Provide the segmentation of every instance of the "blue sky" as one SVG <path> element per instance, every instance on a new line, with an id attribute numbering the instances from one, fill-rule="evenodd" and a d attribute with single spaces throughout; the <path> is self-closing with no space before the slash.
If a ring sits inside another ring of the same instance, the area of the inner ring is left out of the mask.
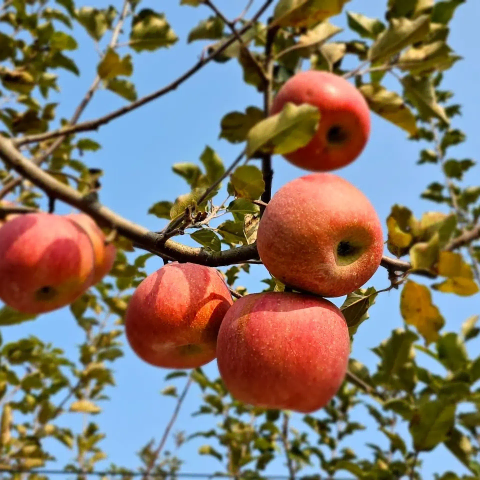
<path id="1" fill-rule="evenodd" d="M 218 139 L 220 118 L 226 113 L 252 105 L 261 106 L 263 100 L 253 87 L 243 84 L 240 68 L 234 61 L 225 64 L 212 63 L 172 93 L 102 128 L 99 133 L 90 135 L 102 143 L 103 149 L 83 158 L 91 166 L 105 170 L 101 200 L 123 216 L 156 231 L 163 226 L 163 222 L 145 212 L 158 200 L 170 200 L 187 191 L 183 180 L 171 173 L 171 164 L 185 161 L 196 162 L 206 145 L 213 147 L 228 166 L 242 148 Z M 170 417 L 174 401 L 159 395 L 166 372 L 144 364 L 127 347 L 125 357 L 115 363 L 117 387 L 109 392 L 112 400 L 103 404 L 104 412 L 96 419 L 108 436 L 102 444 L 112 462 L 134 468 L 137 464 L 136 452 L 151 438 L 159 439 Z M 357 161 L 337 173 L 353 183 L 370 198 L 382 220 L 389 214 L 391 205 L 398 203 L 408 206 L 419 216 L 426 211 L 436 209 L 435 205 L 418 198 L 428 182 L 442 180 L 438 166 L 415 166 L 421 145 L 407 140 L 405 133 L 378 117 L 373 116 L 372 134 L 366 149 Z M 445 87 L 455 91 L 457 102 L 462 104 L 463 116 L 455 119 L 455 126 L 466 131 L 468 141 L 455 150 L 457 158 L 474 158 L 480 149 L 480 138 L 477 133 L 480 98 L 477 79 L 480 75 L 477 45 L 471 39 L 480 15 L 480 5 L 472 0 L 458 9 L 451 27 L 450 44 L 457 53 L 465 58 L 446 75 Z M 178 2 L 145 1 L 141 5 L 165 9 L 167 17 L 180 39 L 174 48 L 135 56 L 134 80 L 140 96 L 166 85 L 197 61 L 203 46 L 200 42 L 186 45 L 187 32 L 209 13 L 206 8 L 179 7 Z M 370 320 L 362 325 L 355 338 L 353 356 L 372 368 L 378 359 L 370 350 L 403 323 L 399 313 L 399 291 L 381 294 L 370 313 Z M 5 342 L 28 334 L 36 335 L 74 355 L 83 336 L 66 308 L 21 326 L 1 329 Z M 69 118 L 94 78 L 97 58 L 91 38 L 78 31 L 80 49 L 72 54 L 83 72 L 79 79 L 69 74 L 63 75 L 59 114 Z M 434 294 L 434 299 L 448 322 L 444 330 L 459 330 L 461 323 L 471 315 L 479 313 L 479 294 L 471 298 Z M 174 431 L 212 428 L 213 419 L 191 418 L 199 399 L 200 392 L 195 388 L 189 394 Z M 423 456 L 425 478 L 430 478 L 434 472 L 449 469 L 462 473 L 464 467 L 440 445 L 433 453 Z M 184 471 L 210 473 L 219 467 L 216 461 L 195 454 L 200 442 L 189 442 L 178 452 L 185 461 Z M 84 114 L 83 119 L 95 118 L 123 105 L 124 101 L 108 91 L 99 91 Z M 280 157 L 274 157 L 274 190 L 304 172 L 286 162 Z M 382 16 L 386 2 L 353 0 L 347 6 L 349 10 L 372 16 Z M 261 290 L 264 286 L 258 282 L 269 275 L 262 266 L 240 282 L 252 292 Z M 230 19 L 239 14 L 245 2 L 218 0 L 217 4 Z M 360 434 L 350 446 L 362 455 L 370 454 L 364 444 L 372 439 L 372 432 Z M 379 289 L 388 286 L 387 273 L 381 268 L 369 283 Z M 281 459 L 273 465 L 269 474 L 285 474 L 286 470 Z M 58 448 L 59 467 L 71 459 L 71 453 Z M 149 273 L 162 266 L 161 259 L 151 259 L 148 264 Z M 332 19 L 333 24 L 345 26 L 345 14 Z M 478 181 L 478 168 L 465 180 L 473 184 Z M 81 415 L 69 421 L 69 425 L 81 427 Z M 213 376 L 217 370 L 213 361 L 205 370 Z M 370 424 L 368 418 L 359 411 L 359 420 Z M 469 346 L 478 352 L 478 341 Z M 388 81 L 388 87 L 398 89 L 394 82 Z M 97 1 L 94 6 L 104 6 L 105 2 Z M 262 3 L 256 0 L 252 11 Z"/>

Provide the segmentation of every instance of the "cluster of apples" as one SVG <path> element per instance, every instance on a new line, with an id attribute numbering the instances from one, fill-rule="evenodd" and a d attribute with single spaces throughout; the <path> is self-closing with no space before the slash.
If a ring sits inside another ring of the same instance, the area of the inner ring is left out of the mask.
<path id="1" fill-rule="evenodd" d="M 31 213 L 7 216 L 0 228 L 0 300 L 17 311 L 28 314 L 38 314 L 52 311 L 70 304 L 80 297 L 87 289 L 101 281 L 111 270 L 116 256 L 116 249 L 114 245 L 106 242 L 105 235 L 92 218 L 82 213 L 63 215 L 36 212 Z"/>
<path id="2" fill-rule="evenodd" d="M 147 363 L 163 368 L 192 368 L 201 366 L 217 358 L 220 374 L 227 388 L 236 399 L 256 406 L 310 413 L 326 405 L 337 392 L 345 377 L 350 351 L 350 339 L 345 319 L 339 309 L 324 297 L 337 297 L 353 292 L 373 276 L 382 259 L 383 241 L 381 223 L 372 205 L 363 193 L 343 178 L 327 172 L 354 162 L 365 146 L 370 133 L 370 115 L 368 105 L 357 89 L 345 79 L 326 72 L 308 71 L 298 73 L 284 84 L 273 101 L 271 114 L 279 113 L 287 102 L 312 104 L 320 110 L 321 120 L 316 134 L 307 145 L 285 156 L 288 161 L 302 168 L 315 172 L 291 181 L 278 190 L 266 208 L 260 221 L 257 236 L 258 253 L 268 272 L 296 292 L 273 292 L 249 294 L 233 302 L 228 288 L 217 269 L 188 263 L 170 263 L 148 277 L 138 286 L 129 303 L 125 318 L 126 336 L 134 352 Z"/>

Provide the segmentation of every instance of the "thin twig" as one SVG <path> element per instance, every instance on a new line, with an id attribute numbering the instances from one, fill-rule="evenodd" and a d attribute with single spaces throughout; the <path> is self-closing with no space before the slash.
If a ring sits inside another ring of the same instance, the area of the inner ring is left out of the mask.
<path id="1" fill-rule="evenodd" d="M 119 117 L 124 115 L 174 90 L 191 77 L 237 40 L 235 37 L 226 40 L 221 46 L 206 57 L 199 60 L 195 65 L 182 75 L 168 85 L 125 106 L 97 119 L 80 123 L 76 125 L 67 127 L 42 134 L 26 136 L 17 140 L 15 144 L 19 146 L 31 143 L 35 143 L 65 135 L 85 131 L 97 130 L 100 127 Z M 255 15 L 242 29 L 238 31 L 239 35 L 243 34 L 253 27 L 257 20 L 267 9 L 274 0 L 267 0 L 265 3 Z"/>
<path id="2" fill-rule="evenodd" d="M 386 396 L 384 393 L 380 392 L 371 386 L 366 383 L 356 375 L 349 370 L 348 370 L 346 374 L 346 380 L 356 386 L 362 390 L 366 393 L 377 399 L 382 401 L 386 400 Z"/>
<path id="3" fill-rule="evenodd" d="M 295 469 L 292 460 L 290 456 L 290 447 L 288 438 L 289 428 L 289 416 L 285 411 L 283 414 L 283 419 L 281 435 L 282 442 L 286 458 L 287 466 L 289 473 L 289 480 L 295 480 Z"/>
<path id="4" fill-rule="evenodd" d="M 158 446 L 155 450 L 152 455 L 142 478 L 143 480 L 147 480 L 154 467 L 156 462 L 161 454 L 169 435 L 172 428 L 176 420 L 184 400 L 192 383 L 192 378 L 191 375 L 188 379 L 183 391 L 178 399 L 174 410 L 171 418 L 165 429 L 165 430 Z"/>
<path id="5" fill-rule="evenodd" d="M 232 21 L 235 24 L 244 18 L 248 11 L 252 5 L 254 0 L 249 0 L 248 4 L 246 6 L 240 15 Z"/>
<path id="6" fill-rule="evenodd" d="M 235 26 L 235 21 L 232 22 L 227 19 L 211 0 L 204 0 L 203 4 L 209 7 L 224 24 L 229 28 L 236 39 L 242 48 L 243 51 L 247 54 L 264 83 L 267 84 L 269 80 L 266 72 L 249 49 L 245 43 L 237 30 Z"/>

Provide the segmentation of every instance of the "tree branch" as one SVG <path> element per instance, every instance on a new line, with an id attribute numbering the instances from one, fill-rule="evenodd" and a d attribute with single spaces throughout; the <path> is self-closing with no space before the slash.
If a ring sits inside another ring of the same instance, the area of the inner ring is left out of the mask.
<path id="1" fill-rule="evenodd" d="M 176 420 L 184 400 L 192 383 L 192 378 L 190 375 L 189 377 L 183 391 L 178 399 L 174 410 L 171 419 L 167 425 L 162 437 L 158 446 L 153 453 L 153 454 L 142 477 L 142 480 L 147 480 L 155 465 L 163 449 L 168 438 L 168 436 Z"/>
<path id="2" fill-rule="evenodd" d="M 282 442 L 284 449 L 286 458 L 287 466 L 289 473 L 289 480 L 295 480 L 295 469 L 292 460 L 290 456 L 290 446 L 288 438 L 289 428 L 289 416 L 285 411 L 283 414 L 283 419 L 281 435 Z"/>
<path id="3" fill-rule="evenodd" d="M 204 0 L 203 4 L 207 6 L 215 13 L 218 18 L 222 20 L 224 24 L 228 26 L 232 33 L 243 49 L 249 57 L 255 68 L 260 76 L 263 80 L 266 85 L 269 82 L 267 73 L 259 63 L 247 46 L 240 35 L 235 26 L 236 21 L 229 21 L 211 0 Z"/>
<path id="4" fill-rule="evenodd" d="M 100 127 L 119 117 L 124 115 L 174 90 L 191 77 L 202 68 L 213 60 L 218 54 L 222 52 L 232 44 L 238 40 L 233 35 L 230 39 L 226 40 L 221 46 L 206 57 L 201 59 L 190 69 L 167 86 L 162 88 L 104 116 L 97 119 L 84 122 L 57 130 L 36 135 L 26 136 L 17 140 L 15 146 L 21 146 L 26 144 L 39 142 L 58 137 L 84 131 L 96 130 Z M 267 0 L 264 4 L 254 16 L 238 33 L 240 35 L 244 34 L 255 24 L 258 19 L 267 9 L 274 0 Z"/>
<path id="5" fill-rule="evenodd" d="M 56 198 L 88 214 L 102 226 L 114 229 L 121 235 L 130 240 L 137 246 L 152 253 L 177 260 L 181 262 L 191 262 L 214 267 L 243 263 L 249 260 L 258 259 L 258 255 L 255 244 L 217 252 L 212 252 L 203 248 L 188 247 L 172 240 L 162 241 L 162 236 L 146 229 L 120 216 L 100 203 L 91 196 L 86 196 L 55 179 L 21 154 L 14 146 L 11 140 L 0 136 L 0 158 L 9 166 L 22 176 L 29 180 L 49 196 Z"/>

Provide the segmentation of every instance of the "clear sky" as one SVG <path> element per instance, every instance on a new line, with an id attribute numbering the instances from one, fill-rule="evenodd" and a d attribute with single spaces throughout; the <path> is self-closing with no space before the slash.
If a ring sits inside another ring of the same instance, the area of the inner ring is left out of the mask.
<path id="1" fill-rule="evenodd" d="M 183 180 L 173 175 L 170 168 L 173 163 L 185 161 L 196 162 L 206 145 L 213 146 L 228 166 L 242 148 L 218 139 L 220 118 L 226 113 L 252 105 L 261 106 L 263 100 L 253 87 L 243 84 L 239 65 L 234 61 L 225 64 L 212 63 L 172 93 L 102 128 L 99 134 L 90 135 L 102 142 L 103 148 L 84 157 L 89 166 L 101 168 L 105 171 L 101 200 L 123 216 L 156 231 L 164 225 L 161 221 L 146 213 L 149 207 L 158 200 L 170 200 L 187 191 Z M 127 347 L 125 357 L 115 363 L 117 386 L 108 391 L 112 401 L 102 403 L 103 413 L 96 419 L 107 436 L 102 445 L 110 457 L 101 467 L 113 462 L 132 468 L 138 465 L 136 453 L 150 438 L 159 439 L 170 417 L 174 401 L 159 395 L 166 372 L 142 363 Z M 392 205 L 398 203 L 408 206 L 418 215 L 438 207 L 418 197 L 429 182 L 442 179 L 437 166 L 416 166 L 421 144 L 406 141 L 404 132 L 373 115 L 373 129 L 367 148 L 355 163 L 337 172 L 358 187 L 370 198 L 382 220 L 386 219 Z M 473 40 L 480 16 L 480 3 L 471 0 L 458 9 L 451 27 L 450 45 L 464 58 L 446 76 L 445 86 L 455 91 L 457 102 L 462 104 L 463 116 L 455 118 L 455 126 L 466 131 L 469 140 L 454 152 L 458 158 L 475 158 L 480 149 L 480 137 L 478 133 L 480 94 L 478 83 L 480 72 L 477 44 Z M 186 37 L 190 29 L 209 14 L 206 8 L 179 7 L 179 1 L 143 1 L 140 6 L 163 9 L 180 39 L 173 49 L 136 55 L 134 77 L 139 95 L 146 94 L 170 82 L 197 61 L 203 45 L 199 41 L 187 46 Z M 361 326 L 354 342 L 353 356 L 372 368 L 378 359 L 370 350 L 403 323 L 399 313 L 399 291 L 381 294 L 370 312 L 370 320 Z M 82 334 L 66 308 L 20 326 L 1 329 L 5 342 L 30 333 L 75 355 L 77 346 L 82 340 Z M 83 72 L 79 79 L 69 74 L 63 76 L 59 113 L 69 118 L 94 77 L 97 58 L 91 39 L 79 30 L 80 49 L 72 54 Z M 467 299 L 445 294 L 434 294 L 434 299 L 448 322 L 444 330 L 459 330 L 461 323 L 471 315 L 479 313 L 479 295 Z M 189 417 L 198 403 L 200 392 L 195 388 L 189 394 L 174 431 L 184 430 L 188 433 L 213 427 L 214 418 Z M 442 445 L 432 453 L 423 456 L 425 478 L 431 478 L 434 472 L 450 469 L 460 473 L 465 469 Z M 201 441 L 191 441 L 178 452 L 185 461 L 184 471 L 210 473 L 218 468 L 217 460 L 196 455 Z M 107 91 L 99 91 L 82 118 L 93 119 L 124 104 L 124 100 Z M 274 190 L 304 172 L 288 164 L 280 157 L 274 157 Z M 383 16 L 386 0 L 367 1 L 353 0 L 347 4 L 349 10 L 373 16 Z M 268 276 L 263 267 L 257 267 L 251 276 L 241 280 L 251 293 L 263 289 L 259 281 Z M 363 455 L 370 455 L 366 445 L 375 434 L 369 430 L 359 434 L 349 446 Z M 218 0 L 217 4 L 231 19 L 239 14 L 246 1 L 235 2 Z M 381 268 L 369 283 L 379 289 L 388 286 L 387 273 Z M 71 452 L 56 447 L 59 468 L 71 459 Z M 282 459 L 273 465 L 269 474 L 287 474 Z M 151 259 L 147 265 L 150 273 L 162 265 L 161 259 Z M 478 185 L 478 168 L 465 180 Z M 333 24 L 345 26 L 345 14 L 332 19 Z M 68 421 L 68 425 L 80 427 L 81 415 Z M 370 419 L 359 410 L 359 420 L 371 426 Z M 212 375 L 217 371 L 213 361 L 205 370 Z M 479 342 L 473 341 L 469 347 L 478 353 Z M 105 2 L 97 0 L 95 6 L 104 6 Z M 251 12 L 262 3 L 256 0 Z M 388 83 L 391 88 L 398 88 L 393 81 Z M 122 2 L 114 2 L 119 10 Z M 334 301 L 341 305 L 343 298 Z"/>

